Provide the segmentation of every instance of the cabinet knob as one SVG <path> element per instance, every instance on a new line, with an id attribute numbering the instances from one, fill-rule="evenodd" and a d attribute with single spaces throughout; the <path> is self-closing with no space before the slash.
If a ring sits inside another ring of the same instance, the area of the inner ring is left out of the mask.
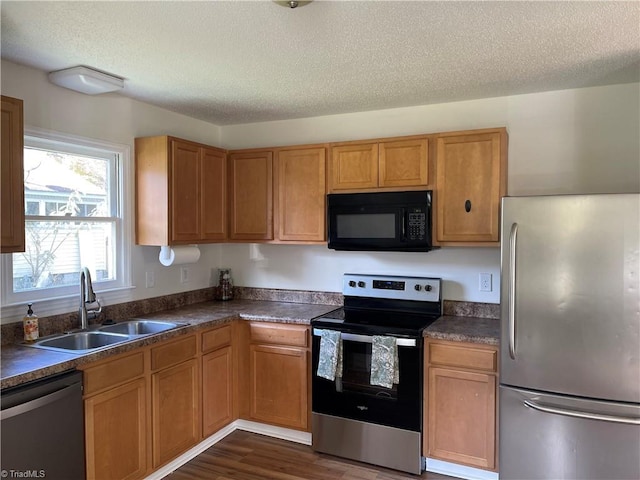
<path id="1" fill-rule="evenodd" d="M 472 208 L 471 201 L 467 199 L 465 202 L 465 210 L 467 213 L 471 211 L 471 206 Z"/>

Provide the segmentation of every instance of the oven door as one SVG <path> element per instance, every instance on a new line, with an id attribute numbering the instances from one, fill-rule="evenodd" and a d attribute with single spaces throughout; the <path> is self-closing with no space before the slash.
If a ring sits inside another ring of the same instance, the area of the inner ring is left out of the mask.
<path id="1" fill-rule="evenodd" d="M 343 352 L 343 378 L 332 381 L 317 376 L 320 345 L 320 337 L 314 328 L 312 351 L 312 408 L 314 412 L 420 432 L 422 422 L 422 372 L 423 358 L 422 339 L 414 338 L 398 338 L 399 383 L 391 389 L 370 384 L 372 336 L 342 332 Z"/>

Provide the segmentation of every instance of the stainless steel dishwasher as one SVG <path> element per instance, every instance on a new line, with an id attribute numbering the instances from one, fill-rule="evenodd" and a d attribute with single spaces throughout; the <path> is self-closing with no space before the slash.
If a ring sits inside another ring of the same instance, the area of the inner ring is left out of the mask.
<path id="1" fill-rule="evenodd" d="M 39 478 L 67 480 L 85 480 L 84 435 L 84 420 L 82 396 L 82 372 L 71 371 L 2 391 L 0 396 L 1 410 L 1 478 Z"/>

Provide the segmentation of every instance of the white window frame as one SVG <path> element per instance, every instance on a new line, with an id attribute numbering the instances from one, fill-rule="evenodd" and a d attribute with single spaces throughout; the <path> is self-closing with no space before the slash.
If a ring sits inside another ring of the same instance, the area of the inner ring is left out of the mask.
<path id="1" fill-rule="evenodd" d="M 130 146 L 29 127 L 24 127 L 25 147 L 35 147 L 47 149 L 59 149 L 73 153 L 90 154 L 94 152 L 103 157 L 105 151 L 116 153 L 118 157 L 111 172 L 109 189 L 117 189 L 117 211 L 111 214 L 117 217 L 115 241 L 117 254 L 115 265 L 115 280 L 96 283 L 94 278 L 94 289 L 103 306 L 129 300 L 131 296 L 131 243 L 132 203 L 131 186 L 132 168 L 130 154 Z M 13 263 L 12 254 L 2 254 L 0 261 L 0 270 L 2 282 L 2 298 L 0 303 L 2 307 L 2 323 L 20 320 L 24 314 L 27 303 L 34 303 L 34 311 L 39 317 L 63 313 L 73 312 L 79 308 L 79 281 L 77 286 L 58 287 L 22 292 L 13 292 Z"/>

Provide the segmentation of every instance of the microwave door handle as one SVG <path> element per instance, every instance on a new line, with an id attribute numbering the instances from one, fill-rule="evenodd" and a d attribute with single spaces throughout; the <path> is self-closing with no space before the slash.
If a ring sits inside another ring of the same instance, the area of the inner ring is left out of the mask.
<path id="1" fill-rule="evenodd" d="M 401 237 L 403 242 L 407 242 L 406 231 L 406 225 L 408 220 L 406 211 L 403 207 L 401 210 L 401 219 L 402 217 L 401 226 Z"/>

